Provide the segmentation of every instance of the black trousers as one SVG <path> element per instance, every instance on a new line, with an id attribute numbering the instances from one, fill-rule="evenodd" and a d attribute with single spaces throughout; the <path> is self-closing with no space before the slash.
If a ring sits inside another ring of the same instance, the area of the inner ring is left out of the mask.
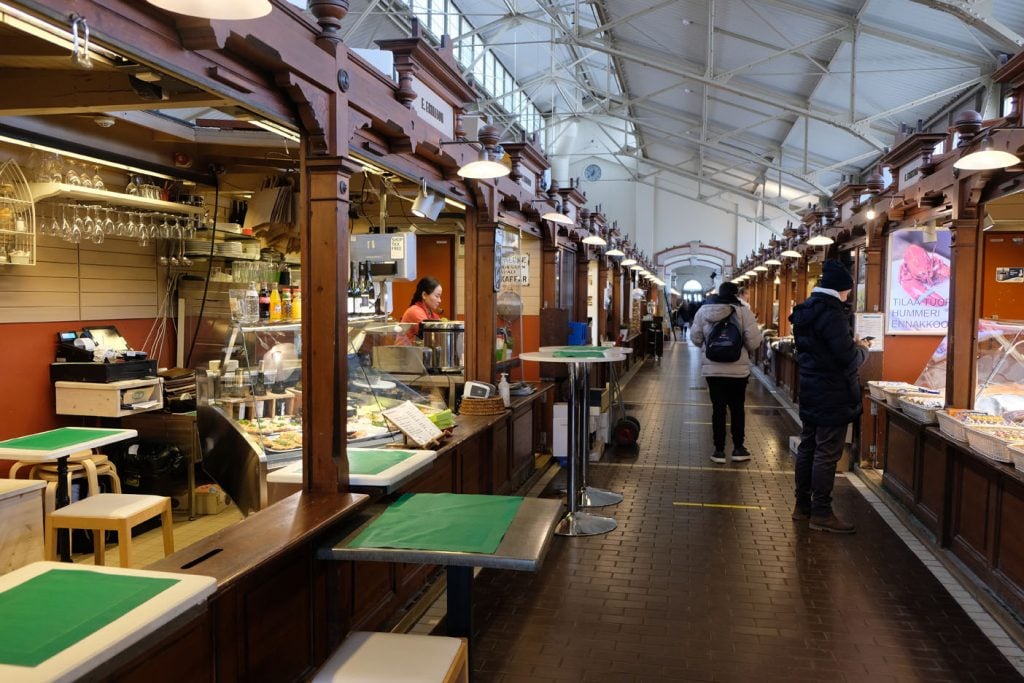
<path id="1" fill-rule="evenodd" d="M 745 410 L 744 406 L 746 389 L 749 377 L 716 377 L 708 376 L 706 379 L 713 408 L 712 415 L 712 429 L 714 446 L 716 450 L 724 450 L 726 438 L 726 412 L 727 408 L 730 415 L 731 432 L 734 448 L 742 447 L 744 442 L 745 428 Z"/>
<path id="2" fill-rule="evenodd" d="M 810 510 L 814 517 L 827 517 L 832 514 L 832 493 L 837 465 L 843 454 L 847 425 L 831 426 L 817 425 L 804 418 L 795 464 L 796 505 L 801 508 Z"/>

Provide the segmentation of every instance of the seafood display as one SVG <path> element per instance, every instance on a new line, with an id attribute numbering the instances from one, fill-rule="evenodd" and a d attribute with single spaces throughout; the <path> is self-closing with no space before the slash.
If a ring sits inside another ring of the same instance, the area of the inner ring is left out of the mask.
<path id="1" fill-rule="evenodd" d="M 904 253 L 898 276 L 899 283 L 903 290 L 913 301 L 930 306 L 945 306 L 948 302 L 945 297 L 934 291 L 935 287 L 947 281 L 950 276 L 950 268 L 946 260 L 916 244 L 909 244 Z"/>

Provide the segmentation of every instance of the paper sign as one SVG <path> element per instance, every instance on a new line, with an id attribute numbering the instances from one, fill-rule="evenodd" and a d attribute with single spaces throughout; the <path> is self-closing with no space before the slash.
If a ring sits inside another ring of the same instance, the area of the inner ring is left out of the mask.
<path id="1" fill-rule="evenodd" d="M 855 332 L 858 338 L 873 337 L 869 351 L 874 352 L 879 352 L 884 350 L 884 315 L 881 313 L 857 313 L 855 321 Z"/>
<path id="2" fill-rule="evenodd" d="M 408 438 L 421 447 L 430 444 L 443 436 L 443 432 L 432 422 L 410 401 L 406 401 L 400 405 L 381 412 L 391 422 Z"/>
<path id="3" fill-rule="evenodd" d="M 933 232 L 915 229 L 905 229 L 890 233 L 887 305 L 887 333 L 895 334 L 945 335 L 949 313 L 951 234 L 949 230 L 938 229 Z"/>

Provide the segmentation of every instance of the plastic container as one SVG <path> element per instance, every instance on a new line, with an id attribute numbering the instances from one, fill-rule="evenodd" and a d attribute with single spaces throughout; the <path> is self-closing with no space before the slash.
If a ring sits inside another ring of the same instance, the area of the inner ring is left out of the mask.
<path id="1" fill-rule="evenodd" d="M 510 386 L 507 380 L 507 373 L 501 373 L 498 385 L 498 391 L 499 395 L 502 400 L 504 407 L 509 408 L 511 403 L 511 393 Z"/>
<path id="2" fill-rule="evenodd" d="M 568 345 L 585 345 L 588 343 L 587 336 L 587 331 L 588 325 L 584 322 L 569 322 L 569 332 Z"/>

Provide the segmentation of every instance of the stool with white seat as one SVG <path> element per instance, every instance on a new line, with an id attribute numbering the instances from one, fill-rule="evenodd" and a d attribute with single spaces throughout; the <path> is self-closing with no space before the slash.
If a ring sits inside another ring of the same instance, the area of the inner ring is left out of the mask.
<path id="1" fill-rule="evenodd" d="M 165 556 L 174 552 L 171 504 L 170 498 L 162 496 L 134 494 L 109 494 L 103 493 L 83 499 L 49 513 L 46 518 L 46 558 L 52 560 L 56 556 L 56 532 L 60 529 L 78 529 L 93 530 L 95 564 L 104 565 L 105 545 L 104 531 L 117 531 L 121 567 L 130 567 L 131 553 L 131 531 L 133 527 L 144 521 L 160 516 Z"/>
<path id="2" fill-rule="evenodd" d="M 438 636 L 369 632 L 352 632 L 320 669 L 312 680 L 318 683 L 468 683 L 468 652 L 466 639 Z"/>

